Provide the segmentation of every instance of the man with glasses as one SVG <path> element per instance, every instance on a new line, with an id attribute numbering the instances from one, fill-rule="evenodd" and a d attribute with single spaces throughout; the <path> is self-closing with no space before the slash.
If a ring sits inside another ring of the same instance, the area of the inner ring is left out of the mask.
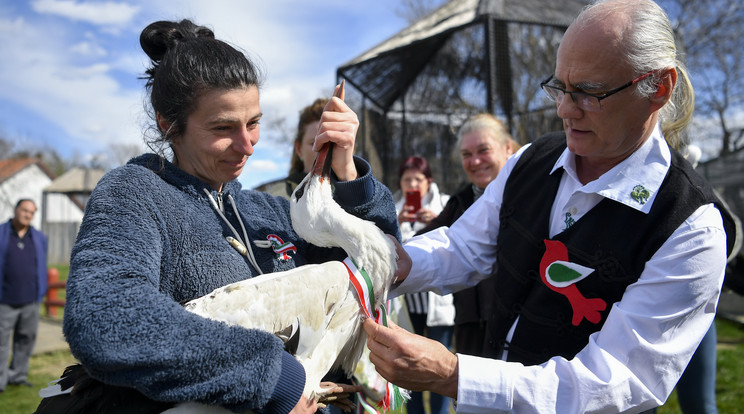
<path id="1" fill-rule="evenodd" d="M 554 74 L 541 85 L 563 121 L 564 131 L 539 138 L 513 156 L 475 204 L 454 225 L 408 240 L 402 253 L 394 295 L 421 290 L 449 293 L 470 286 L 487 277 L 494 277 L 492 314 L 488 316 L 485 349 L 489 359 L 450 353 L 443 346 L 400 329 L 382 327 L 366 320 L 372 362 L 383 377 L 411 390 L 431 390 L 457 399 L 457 413 L 514 412 L 546 413 L 641 412 L 664 403 L 712 322 L 724 274 L 727 253 L 734 241 L 733 222 L 709 187 L 676 150 L 683 145 L 683 133 L 692 113 L 693 93 L 685 68 L 677 59 L 672 28 L 665 12 L 650 0 L 606 0 L 585 9 L 567 30 L 560 45 Z"/>

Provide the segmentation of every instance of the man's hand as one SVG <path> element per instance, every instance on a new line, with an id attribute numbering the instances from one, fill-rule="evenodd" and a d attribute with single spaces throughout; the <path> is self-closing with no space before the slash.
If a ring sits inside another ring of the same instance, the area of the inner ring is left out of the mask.
<path id="1" fill-rule="evenodd" d="M 363 326 L 369 337 L 367 343 L 370 353 L 370 359 L 379 374 L 389 381 L 401 387 L 414 391 L 422 391 L 427 390 L 457 399 L 458 363 L 457 356 L 440 343 L 411 333 L 390 322 L 390 328 L 378 324 L 368 318 Z"/>

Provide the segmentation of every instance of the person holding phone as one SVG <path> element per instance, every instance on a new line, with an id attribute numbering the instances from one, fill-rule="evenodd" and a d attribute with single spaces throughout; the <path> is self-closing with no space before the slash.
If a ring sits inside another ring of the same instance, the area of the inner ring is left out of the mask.
<path id="1" fill-rule="evenodd" d="M 404 241 L 411 237 L 419 230 L 424 227 L 441 212 L 449 199 L 449 195 L 440 193 L 438 186 L 434 183 L 430 167 L 426 159 L 418 155 L 405 158 L 399 166 L 398 172 L 400 191 L 394 194 L 398 216 L 398 220 Z"/>
<path id="2" fill-rule="evenodd" d="M 400 191 L 394 194 L 399 224 L 403 241 L 410 238 L 436 218 L 450 199 L 449 195 L 441 193 L 436 183 L 434 183 L 430 167 L 425 158 L 416 155 L 404 159 L 398 169 Z M 454 323 L 455 309 L 452 294 L 442 296 L 431 292 L 417 292 L 405 296 L 405 303 L 412 328 L 415 333 L 440 342 L 450 349 L 454 332 Z M 430 414 L 449 414 L 450 399 L 433 392 L 430 397 Z M 422 392 L 411 392 L 411 399 L 406 406 L 408 414 L 425 414 Z"/>

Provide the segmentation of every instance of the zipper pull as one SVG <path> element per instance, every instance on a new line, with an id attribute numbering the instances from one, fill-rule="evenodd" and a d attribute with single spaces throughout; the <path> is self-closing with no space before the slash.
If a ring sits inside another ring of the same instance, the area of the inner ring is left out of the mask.
<path id="1" fill-rule="evenodd" d="M 217 194 L 217 198 L 218 206 L 221 212 L 224 213 L 225 213 L 224 205 L 223 200 L 223 193 L 220 191 L 218 191 Z"/>
<path id="2" fill-rule="evenodd" d="M 226 239 L 230 245 L 234 248 L 242 255 L 246 256 L 248 251 L 246 247 L 238 240 L 230 236 L 227 236 Z"/>

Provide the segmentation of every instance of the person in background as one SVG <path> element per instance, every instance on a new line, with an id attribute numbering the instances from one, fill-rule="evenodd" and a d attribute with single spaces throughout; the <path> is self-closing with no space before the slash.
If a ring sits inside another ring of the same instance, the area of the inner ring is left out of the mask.
<path id="1" fill-rule="evenodd" d="M 408 157 L 402 161 L 398 168 L 399 190 L 394 195 L 399 224 L 403 241 L 407 240 L 439 214 L 449 199 L 449 195 L 440 193 L 438 186 L 433 180 L 432 172 L 427 161 L 424 157 L 416 155 Z M 406 194 L 413 191 L 418 197 L 420 209 L 413 211 L 411 205 L 407 204 Z"/>
<path id="2" fill-rule="evenodd" d="M 20 199 L 15 206 L 14 217 L 0 226 L 0 392 L 4 391 L 7 385 L 16 385 L 33 386 L 27 380 L 30 359 L 36 340 L 40 314 L 40 304 L 47 291 L 47 237 L 30 225 L 37 210 L 35 202 L 29 199 Z M 12 347 L 12 358 L 8 364 Z"/>
<path id="3" fill-rule="evenodd" d="M 413 236 L 415 232 L 427 225 L 441 212 L 449 199 L 449 195 L 440 193 L 438 186 L 433 180 L 431 169 L 426 159 L 420 156 L 410 156 L 402 161 L 398 168 L 399 186 L 400 190 L 394 194 L 398 219 L 403 241 Z M 440 295 L 430 292 L 418 292 L 405 296 L 405 304 L 413 332 L 438 341 L 448 348 L 451 348 L 454 329 L 454 307 L 452 294 Z M 437 394 L 431 393 L 429 400 L 430 414 L 449 414 L 450 399 Z M 412 392 L 406 407 L 408 414 L 424 414 L 424 400 L 421 392 Z M 413 211 L 406 194 L 413 192 L 420 208 Z M 394 302 L 393 309 L 397 306 Z"/>
<path id="4" fill-rule="evenodd" d="M 154 135 L 148 142 L 155 153 L 144 154 L 105 174 L 92 193 L 71 256 L 63 330 L 73 355 L 83 364 L 68 368 L 57 386 L 48 388 L 37 414 L 87 412 L 161 412 L 183 402 L 195 402 L 236 412 L 284 413 L 315 413 L 318 404 L 302 394 L 306 379 L 302 365 L 284 349 L 284 343 L 272 333 L 248 329 L 204 318 L 187 311 L 182 304 L 226 285 L 252 277 L 345 257 L 343 250 L 315 247 L 299 237 L 291 225 L 289 201 L 253 190 L 243 190 L 237 180 L 259 140 L 262 113 L 259 101 L 260 72 L 244 53 L 215 37 L 211 29 L 186 20 L 153 22 L 142 31 L 139 42 L 152 63 L 146 73 Z M 347 212 L 375 223 L 385 232 L 399 238 L 392 193 L 372 176 L 369 163 L 353 155 L 358 117 L 341 99 L 334 97 L 326 104 L 315 139 L 315 149 L 330 141 L 335 144 L 331 157 L 333 197 Z M 342 387 L 341 393 L 357 391 L 357 387 Z M 281 240 L 282 246 L 265 242 Z"/>
<path id="5" fill-rule="evenodd" d="M 328 98 L 318 98 L 311 104 L 303 108 L 300 112 L 297 133 L 293 145 L 293 151 L 291 159 L 289 174 L 286 178 L 264 184 L 255 188 L 257 191 L 263 191 L 276 196 L 281 196 L 289 199 L 297 186 L 311 169 L 315 159 L 315 151 L 313 151 L 314 140 L 317 133 L 322 113 L 325 106 L 328 102 Z"/>
<path id="6" fill-rule="evenodd" d="M 716 392 L 717 340 L 716 324 L 714 320 L 689 362 L 676 386 L 678 403 L 683 414 L 717 414 Z M 686 149 L 686 158 L 695 169 L 702 154 L 699 147 L 690 144 Z M 728 261 L 732 260 L 737 250 L 736 246 L 730 255 Z M 738 221 L 738 217 L 732 215 L 735 221 Z"/>
<path id="7" fill-rule="evenodd" d="M 502 122 L 490 113 L 481 113 L 468 118 L 460 127 L 457 133 L 457 146 L 461 157 L 463 169 L 468 179 L 468 184 L 451 196 L 441 213 L 415 234 L 419 235 L 440 227 L 452 225 L 483 193 L 486 187 L 497 175 L 507 160 L 520 146 L 511 136 Z M 491 280 L 485 280 L 476 286 L 453 293 L 453 300 L 455 308 L 454 331 L 454 347 L 457 352 L 469 355 L 482 355 L 485 336 L 485 318 L 489 311 L 488 284 Z"/>
<path id="8" fill-rule="evenodd" d="M 425 290 L 449 293 L 491 277 L 496 281 L 491 293 L 493 311 L 487 321 L 487 358 L 452 353 L 441 344 L 396 328 L 365 322 L 371 361 L 383 377 L 407 389 L 433 391 L 457 399 L 457 413 L 635 413 L 651 410 L 665 402 L 714 319 L 729 252 L 734 248 L 735 225 L 708 183 L 694 171 L 677 149 L 685 145 L 684 131 L 693 113 L 693 87 L 677 54 L 674 31 L 666 13 L 652 0 L 605 0 L 586 7 L 566 31 L 558 49 L 554 74 L 539 85 L 555 104 L 565 130 L 536 139 L 512 156 L 483 194 L 451 227 L 437 229 L 409 240 L 401 251 L 394 295 Z"/>

